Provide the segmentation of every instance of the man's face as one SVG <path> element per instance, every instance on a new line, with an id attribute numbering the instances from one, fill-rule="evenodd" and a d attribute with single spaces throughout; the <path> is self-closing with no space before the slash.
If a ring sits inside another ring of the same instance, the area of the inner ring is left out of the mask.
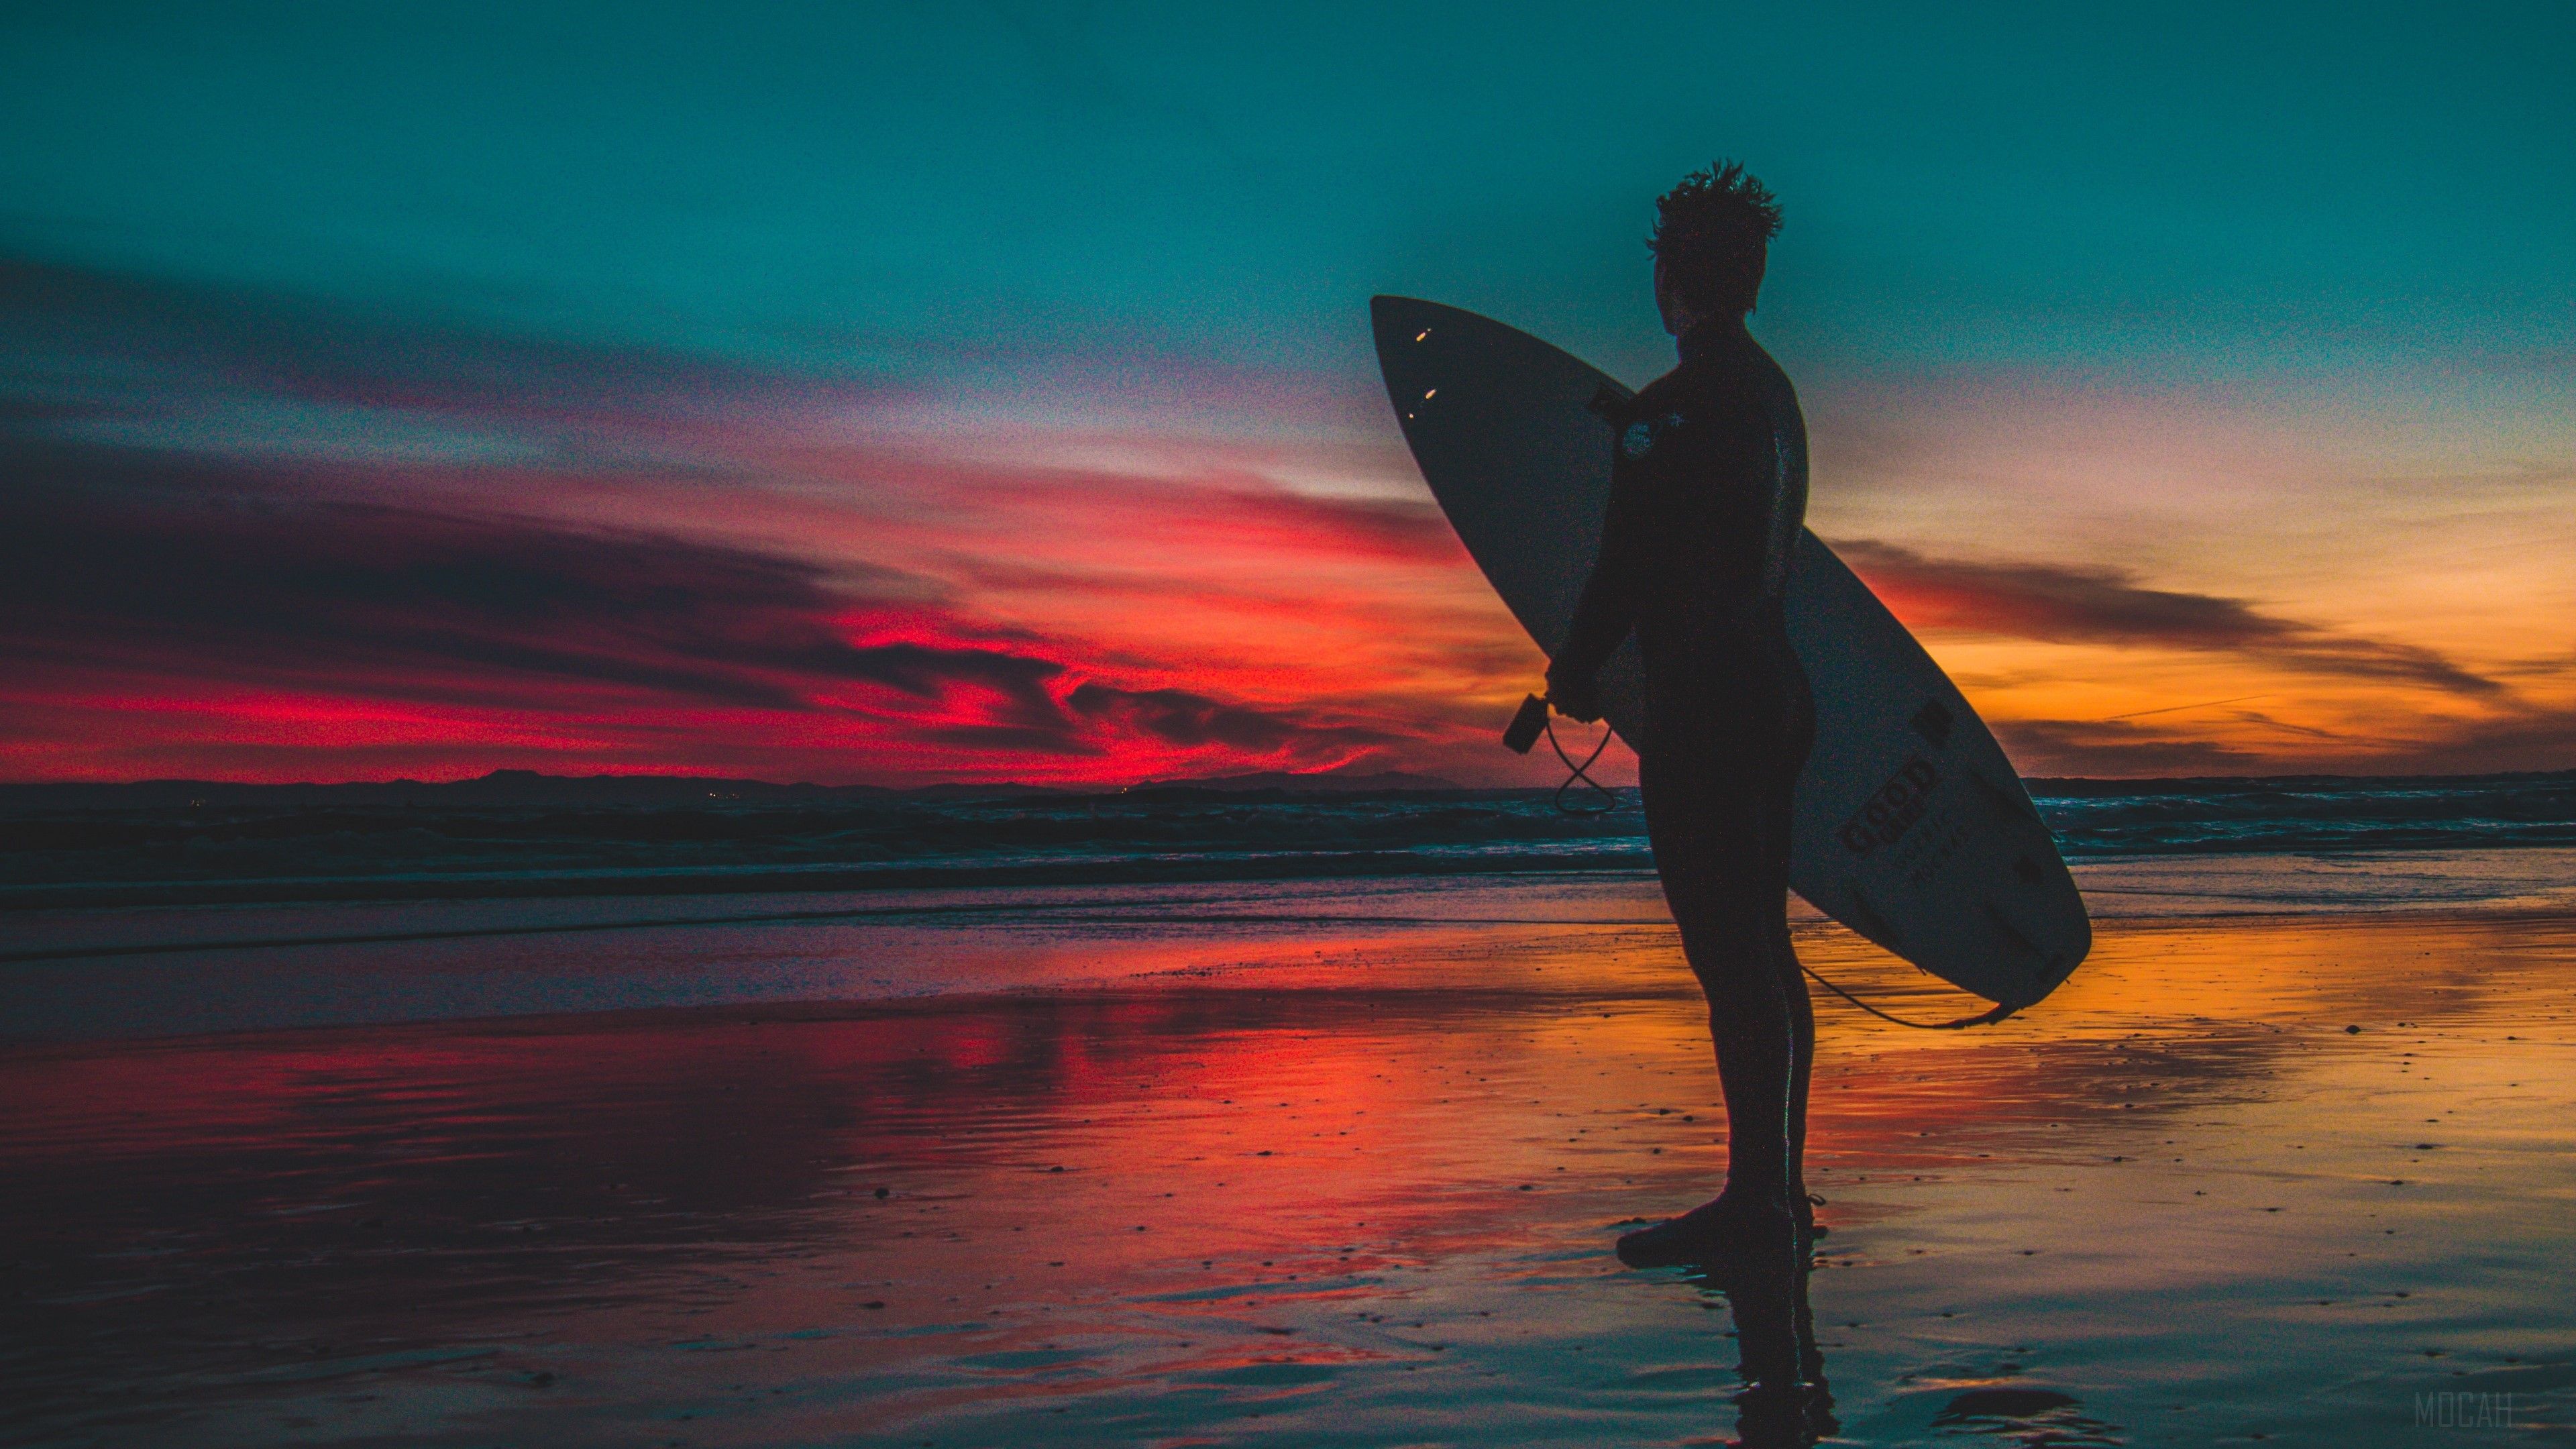
<path id="1" fill-rule="evenodd" d="M 1655 299 L 1662 322 L 1668 332 L 1678 337 L 1686 329 L 1691 317 L 1688 307 L 1677 298 L 1668 284 L 1667 270 L 1662 256 L 1657 256 L 1653 269 L 1653 287 Z"/>
<path id="2" fill-rule="evenodd" d="M 1677 338 L 1700 320 L 1702 316 L 1676 295 L 1668 283 L 1667 271 L 1662 257 L 1658 256 L 1654 262 L 1653 279 L 1656 303 L 1666 330 Z M 1756 255 L 1753 261 L 1753 284 L 1757 292 L 1765 273 L 1767 262 L 1767 251 Z"/>

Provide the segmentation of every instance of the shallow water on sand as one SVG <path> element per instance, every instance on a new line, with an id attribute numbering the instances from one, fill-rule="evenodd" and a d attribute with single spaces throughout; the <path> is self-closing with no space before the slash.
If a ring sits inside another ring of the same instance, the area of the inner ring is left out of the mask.
<path id="1" fill-rule="evenodd" d="M 14 1047 L 0 1062 L 0 1221 L 11 1263 L 0 1357 L 0 1436 L 25 1443 L 1598 1445 L 1721 1442 L 1736 1433 L 1736 1352 L 1722 1295 L 1610 1257 L 1616 1233 L 1713 1190 L 1723 1129 L 1703 1023 L 1661 925 L 1307 923 L 1291 934 L 1073 933 L 1047 949 L 1100 953 L 1112 986 L 819 1005 L 776 1004 Z M 2576 1438 L 2576 1309 L 2567 1293 L 2576 1123 L 2575 921 L 2557 914 L 2438 915 L 2113 920 L 2078 978 L 2027 1018 L 1969 1034 L 1905 1033 L 1824 998 L 1809 1185 L 1831 1201 L 1812 1303 L 1841 1440 L 1892 1444 L 1977 1436 L 2024 1444 L 2381 1443 L 2505 1419 L 2525 1439 Z M 1904 997 L 1920 980 L 1833 927 L 1809 924 L 1801 950 L 1839 981 Z"/>
<path id="2" fill-rule="evenodd" d="M 1643 870 L 892 891 L 171 906 L 9 912 L 0 963 L 0 1040 L 97 1038 L 644 1008 L 866 999 L 1100 984 L 1183 973 L 1239 977 L 1384 940 L 1371 960 L 1378 985 L 1441 972 L 1495 950 L 1588 954 L 1669 947 L 1669 918 L 1652 872 Z M 2576 849 L 2528 846 L 2508 849 L 2293 855 L 2161 856 L 2077 861 L 2074 871 L 2095 918 L 2576 911 Z M 1792 918 L 1816 926 L 1823 918 L 1791 896 Z"/>

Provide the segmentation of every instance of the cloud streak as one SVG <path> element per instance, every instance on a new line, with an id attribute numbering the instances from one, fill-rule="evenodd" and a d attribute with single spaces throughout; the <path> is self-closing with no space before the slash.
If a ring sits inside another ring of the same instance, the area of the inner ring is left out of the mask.
<path id="1" fill-rule="evenodd" d="M 2129 571 L 2115 567 L 1983 562 L 1938 558 L 1899 545 L 1865 539 L 1836 544 L 1836 551 L 1908 625 L 1921 630 L 1993 634 L 2034 640 L 2225 652 L 2304 672 L 2399 684 L 2477 698 L 2502 697 L 2507 687 L 2429 648 L 2341 633 L 2268 613 L 2239 598 L 2145 586 Z"/>
<path id="2" fill-rule="evenodd" d="M 831 567 L 774 552 L 662 535 L 358 502 L 212 463 L 23 441 L 0 450 L 0 463 L 24 483 L 0 495 L 0 608 L 13 621 L 0 646 L 13 712 L 84 699 L 226 700 L 240 718 L 332 719 L 365 702 L 428 711 L 506 711 L 529 720 L 622 713 L 711 714 L 821 735 L 878 763 L 940 745 L 963 773 L 1063 774 L 1071 760 L 1118 779 L 1200 763 L 1289 767 L 1337 764 L 1402 735 L 1204 693 L 1106 677 L 1079 642 L 995 629 L 924 599 L 920 581 L 881 568 Z M 148 708 L 132 709 L 125 727 L 148 733 Z"/>
<path id="3" fill-rule="evenodd" d="M 490 422 L 588 426 L 610 416 L 638 426 L 720 399 L 737 401 L 791 389 L 824 392 L 814 381 L 644 345 L 589 344 L 523 335 L 430 316 L 402 316 L 249 288 L 216 288 L 0 253 L 0 330 L 28 375 L 53 388 L 88 390 L 92 395 L 63 408 L 69 416 L 134 415 L 168 407 L 253 398 L 331 408 L 388 409 Z M 101 386 L 95 362 L 113 358 L 115 382 Z M 858 390 L 844 384 L 829 390 L 845 396 Z"/>
<path id="4" fill-rule="evenodd" d="M 2265 757 L 2223 742 L 2185 737 L 2119 721 L 2034 719 L 1994 722 L 1995 733 L 2020 771 L 2028 775 L 2134 777 L 2207 774 L 2211 775 L 2251 773 L 2262 767 Z"/>

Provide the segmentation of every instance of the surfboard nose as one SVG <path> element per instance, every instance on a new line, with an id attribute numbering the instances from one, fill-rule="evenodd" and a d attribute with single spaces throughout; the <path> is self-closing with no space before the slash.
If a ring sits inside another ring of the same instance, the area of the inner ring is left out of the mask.
<path id="1" fill-rule="evenodd" d="M 1431 305 L 1418 299 L 1383 294 L 1371 297 L 1369 305 L 1374 338 L 1382 363 L 1396 360 L 1408 335 L 1426 330 L 1429 321 L 1423 315 L 1424 309 Z"/>
<path id="2" fill-rule="evenodd" d="M 1382 362 L 1401 361 L 1406 348 L 1429 341 L 1435 331 L 1484 321 L 1458 309 L 1422 299 L 1382 293 L 1370 299 L 1372 328 Z"/>
<path id="3" fill-rule="evenodd" d="M 1383 327 L 1391 316 L 1396 316 L 1410 310 L 1417 310 L 1432 305 L 1424 300 L 1393 294 L 1375 294 L 1368 300 L 1373 320 Z"/>

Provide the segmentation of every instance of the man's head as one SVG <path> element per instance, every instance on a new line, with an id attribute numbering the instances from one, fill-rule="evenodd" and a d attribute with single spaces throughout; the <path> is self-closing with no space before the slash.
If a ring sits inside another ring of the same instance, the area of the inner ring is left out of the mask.
<path id="1" fill-rule="evenodd" d="M 1764 272 L 1768 242 L 1780 227 L 1780 209 L 1769 191 L 1739 165 L 1728 161 L 1690 175 L 1657 202 L 1658 217 L 1649 245 L 1655 256 L 1655 291 L 1667 328 L 1678 335 L 1698 320 L 1713 316 L 1741 317 L 1753 309 Z"/>

